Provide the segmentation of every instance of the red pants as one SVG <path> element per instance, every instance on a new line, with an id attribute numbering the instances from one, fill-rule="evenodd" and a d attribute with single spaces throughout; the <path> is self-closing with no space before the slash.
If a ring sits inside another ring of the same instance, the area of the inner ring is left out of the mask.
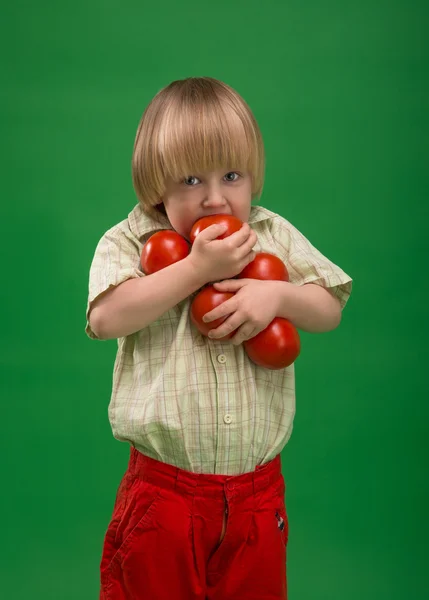
<path id="1" fill-rule="evenodd" d="M 149 458 L 131 448 L 130 463 L 119 487 L 112 517 L 105 538 L 101 564 L 101 587 L 100 600 L 286 600 L 286 549 L 288 534 L 288 523 L 285 506 L 285 484 L 281 469 L 280 455 L 270 462 L 251 473 L 234 476 L 192 473 Z"/>

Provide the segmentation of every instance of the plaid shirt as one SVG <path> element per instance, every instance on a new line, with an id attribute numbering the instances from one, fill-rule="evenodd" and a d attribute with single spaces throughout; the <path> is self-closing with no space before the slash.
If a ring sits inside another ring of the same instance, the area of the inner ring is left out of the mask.
<path id="1" fill-rule="evenodd" d="M 235 475 L 254 470 L 256 466 L 270 461 L 283 449 L 291 436 L 295 411 L 295 388 L 294 365 L 280 370 L 269 370 L 255 365 L 247 356 L 242 345 L 237 346 L 203 337 L 190 322 L 189 308 L 197 291 L 138 332 L 119 339 L 113 375 L 113 387 L 108 413 L 114 437 L 130 443 L 145 455 L 190 471 L 200 473 Z M 330 289 L 344 307 L 351 292 L 352 279 L 323 255 L 295 228 L 281 216 L 259 206 L 252 206 L 249 223 L 259 238 L 254 250 L 275 253 L 287 266 L 292 284 L 299 285 L 313 283 Z M 160 225 L 144 213 L 138 204 L 125 220 L 108 230 L 98 243 L 90 270 L 86 333 L 96 339 L 88 321 L 91 304 L 103 292 L 131 278 L 144 277 L 140 267 L 140 256 L 143 245 L 156 230 L 172 228 L 167 218 Z"/>

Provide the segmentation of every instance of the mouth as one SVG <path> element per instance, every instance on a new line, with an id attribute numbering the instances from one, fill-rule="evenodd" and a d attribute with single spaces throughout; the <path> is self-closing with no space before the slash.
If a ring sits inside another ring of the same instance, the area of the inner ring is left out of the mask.
<path id="1" fill-rule="evenodd" d="M 204 218 L 215 216 L 233 216 L 232 213 L 218 212 L 211 212 L 213 213 L 208 213 L 200 216 L 195 222 L 196 222 L 201 219 Z"/>

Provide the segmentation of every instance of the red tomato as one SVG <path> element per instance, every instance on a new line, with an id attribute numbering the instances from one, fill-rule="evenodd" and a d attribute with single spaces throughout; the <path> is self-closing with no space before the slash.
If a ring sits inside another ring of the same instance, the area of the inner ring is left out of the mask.
<path id="1" fill-rule="evenodd" d="M 269 253 L 261 252 L 256 254 L 255 260 L 248 264 L 238 276 L 238 278 L 249 278 L 263 280 L 274 280 L 289 281 L 289 276 L 288 271 L 284 263 L 276 256 Z"/>
<path id="2" fill-rule="evenodd" d="M 218 327 L 227 318 L 225 317 L 206 323 L 202 321 L 202 317 L 207 313 L 230 298 L 234 296 L 234 293 L 217 291 L 211 284 L 202 289 L 195 297 L 191 305 L 190 314 L 191 320 L 197 328 L 204 336 L 208 336 L 209 331 Z M 227 340 L 234 336 L 236 332 L 236 330 L 221 338 L 216 338 L 216 341 L 222 341 Z"/>
<path id="3" fill-rule="evenodd" d="M 228 228 L 225 233 L 221 234 L 217 239 L 223 239 L 235 232 L 240 230 L 243 224 L 241 220 L 234 216 L 226 214 L 217 214 L 203 217 L 195 222 L 190 233 L 190 241 L 193 243 L 197 235 L 204 229 L 214 224 L 225 224 Z"/>
<path id="4" fill-rule="evenodd" d="M 299 335 L 295 327 L 287 320 L 276 316 L 271 323 L 262 331 L 251 339 L 244 341 L 243 345 L 250 359 L 256 364 L 265 368 L 272 369 L 282 369 L 292 364 L 300 354 L 300 340 Z"/>
<path id="5" fill-rule="evenodd" d="M 152 235 L 145 244 L 142 250 L 140 262 L 143 272 L 148 275 L 160 270 L 176 262 L 185 258 L 189 253 L 189 244 L 181 235 L 174 231 L 170 230 L 163 230 Z"/>

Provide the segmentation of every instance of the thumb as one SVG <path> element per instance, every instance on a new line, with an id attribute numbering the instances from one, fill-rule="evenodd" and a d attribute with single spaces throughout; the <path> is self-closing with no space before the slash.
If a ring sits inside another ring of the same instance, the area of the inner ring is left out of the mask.
<path id="1" fill-rule="evenodd" d="M 225 280 L 218 282 L 214 282 L 213 286 L 220 291 L 227 291 L 234 292 L 242 287 L 247 284 L 244 280 L 234 279 L 228 279 L 230 280 Z"/>

